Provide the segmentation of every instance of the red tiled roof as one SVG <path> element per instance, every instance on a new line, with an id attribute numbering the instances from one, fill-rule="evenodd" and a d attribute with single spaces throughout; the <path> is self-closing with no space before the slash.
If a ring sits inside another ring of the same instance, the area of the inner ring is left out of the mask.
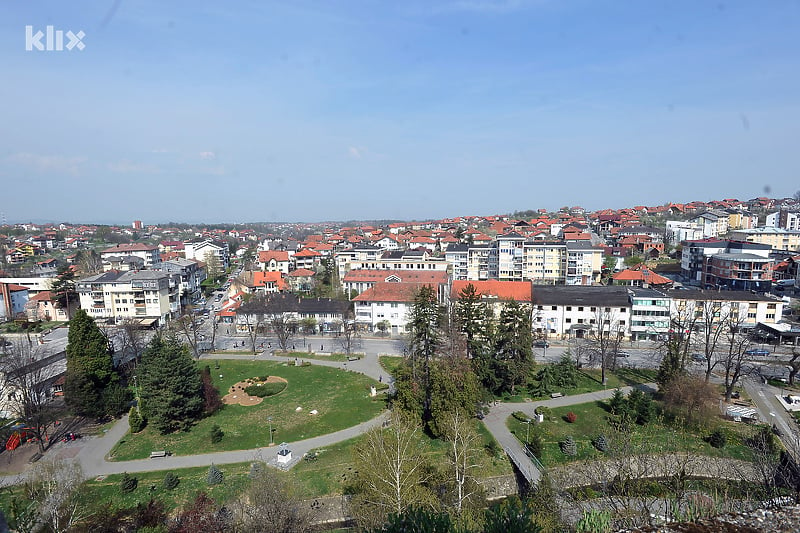
<path id="1" fill-rule="evenodd" d="M 624 270 L 613 275 L 613 281 L 641 281 L 653 285 L 662 285 L 671 284 L 672 280 L 653 272 L 648 268 L 633 268 Z"/>
<path id="2" fill-rule="evenodd" d="M 448 282 L 448 275 L 446 271 L 428 271 L 377 269 L 356 269 L 346 273 L 343 280 L 345 282 L 382 282 L 392 275 L 396 276 L 403 282 L 409 283 L 444 284 Z"/>
<path id="3" fill-rule="evenodd" d="M 305 248 L 293 254 L 295 258 L 318 257 L 322 255 L 318 252 L 309 248 Z"/>
<path id="4" fill-rule="evenodd" d="M 132 243 L 130 244 L 118 244 L 106 249 L 101 252 L 102 254 L 109 253 L 113 253 L 117 254 L 121 253 L 139 251 L 152 251 L 157 249 L 157 246 L 149 245 L 142 243 Z"/>
<path id="5" fill-rule="evenodd" d="M 309 269 L 302 268 L 291 271 L 286 276 L 293 277 L 310 277 L 315 275 L 315 272 Z"/>
<path id="6" fill-rule="evenodd" d="M 253 273 L 253 286 L 257 287 L 266 285 L 269 283 L 275 283 L 279 290 L 284 290 L 285 284 L 280 272 L 267 272 L 257 271 Z"/>
<path id="7" fill-rule="evenodd" d="M 30 301 L 49 301 L 52 299 L 50 291 L 43 291 L 30 298 Z"/>
<path id="8" fill-rule="evenodd" d="M 488 280 L 482 281 L 473 281 L 457 280 L 453 282 L 451 290 L 451 299 L 458 299 L 460 292 L 470 284 L 474 286 L 478 295 L 485 297 L 495 297 L 502 300 L 514 300 L 520 302 L 532 302 L 532 286 L 530 282 Z"/>
<path id="9" fill-rule="evenodd" d="M 276 251 L 270 250 L 268 251 L 259 251 L 258 257 L 258 261 L 262 263 L 266 263 L 273 259 L 278 262 L 289 262 L 289 256 L 287 251 Z"/>

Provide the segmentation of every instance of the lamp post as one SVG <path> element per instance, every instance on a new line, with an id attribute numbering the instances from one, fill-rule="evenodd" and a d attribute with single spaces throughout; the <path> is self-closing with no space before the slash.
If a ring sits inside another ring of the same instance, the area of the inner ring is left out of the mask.
<path id="1" fill-rule="evenodd" d="M 526 432 L 526 447 L 530 444 L 529 435 L 530 424 L 532 421 L 533 420 L 529 418 L 526 422 L 527 427 Z"/>
<path id="2" fill-rule="evenodd" d="M 270 446 L 274 444 L 273 439 L 272 421 L 272 417 L 270 416 L 268 416 L 269 429 L 270 437 Z"/>

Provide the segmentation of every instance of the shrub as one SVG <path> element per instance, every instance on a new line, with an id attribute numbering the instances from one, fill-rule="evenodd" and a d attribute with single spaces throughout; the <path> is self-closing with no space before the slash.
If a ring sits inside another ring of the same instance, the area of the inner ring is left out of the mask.
<path id="1" fill-rule="evenodd" d="M 541 459 L 543 450 L 543 443 L 542 438 L 539 434 L 534 434 L 531 439 L 527 444 L 527 448 L 530 453 L 538 459 Z"/>
<path id="2" fill-rule="evenodd" d="M 129 423 L 130 429 L 132 433 L 137 433 L 143 430 L 146 425 L 146 420 L 141 415 L 137 407 L 131 407 L 129 414 Z"/>
<path id="3" fill-rule="evenodd" d="M 528 415 L 521 411 L 516 411 L 512 413 L 512 416 L 516 419 L 521 422 L 526 423 L 531 419 Z"/>
<path id="4" fill-rule="evenodd" d="M 546 419 L 550 418 L 551 414 L 551 410 L 549 407 L 545 406 L 539 406 L 535 409 L 535 413 L 541 415 Z"/>
<path id="5" fill-rule="evenodd" d="M 710 436 L 708 441 L 711 446 L 715 448 L 722 448 L 726 445 L 727 439 L 726 434 L 719 429 L 716 429 Z"/>
<path id="6" fill-rule="evenodd" d="M 137 488 L 138 484 L 138 478 L 132 476 L 125 472 L 122 476 L 120 483 L 119 482 L 120 489 L 123 494 L 127 494 L 133 492 Z"/>
<path id="7" fill-rule="evenodd" d="M 224 438 L 224 433 L 218 425 L 214 423 L 210 430 L 210 439 L 212 443 L 218 443 Z"/>
<path id="8" fill-rule="evenodd" d="M 252 385 L 245 387 L 244 392 L 249 395 L 263 398 L 277 394 L 283 391 L 286 387 L 286 382 L 271 382 L 269 383 L 263 383 L 259 385 Z"/>
<path id="9" fill-rule="evenodd" d="M 164 477 L 162 483 L 163 488 L 167 490 L 173 490 L 179 485 L 180 481 L 179 476 L 172 472 L 167 472 Z"/>
<path id="10" fill-rule="evenodd" d="M 575 442 L 572 436 L 567 436 L 565 440 L 560 443 L 561 452 L 569 456 L 575 456 L 577 453 L 577 447 Z"/>
<path id="11" fill-rule="evenodd" d="M 262 463 L 258 462 L 253 462 L 250 467 L 250 469 L 248 473 L 248 477 L 252 479 L 256 478 L 263 470 L 263 468 Z"/>
<path id="12" fill-rule="evenodd" d="M 222 483 L 224 480 L 224 473 L 220 470 L 212 463 L 212 464 L 209 468 L 207 476 L 207 485 L 214 485 Z"/>
<path id="13" fill-rule="evenodd" d="M 577 415 L 573 412 L 569 411 L 565 416 L 564 419 L 569 423 L 574 423 L 577 419 Z"/>
<path id="14" fill-rule="evenodd" d="M 604 434 L 600 434 L 593 442 L 594 447 L 601 452 L 606 452 L 608 449 L 608 442 Z"/>

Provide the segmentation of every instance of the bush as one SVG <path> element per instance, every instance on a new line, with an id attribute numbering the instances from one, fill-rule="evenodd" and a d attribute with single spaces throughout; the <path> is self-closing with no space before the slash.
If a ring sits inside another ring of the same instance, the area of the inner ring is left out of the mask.
<path id="1" fill-rule="evenodd" d="M 285 389 L 287 384 L 284 382 L 271 382 L 269 383 L 263 383 L 259 385 L 252 385 L 245 387 L 244 392 L 249 395 L 262 398 L 274 395 L 280 393 Z"/>
<path id="2" fill-rule="evenodd" d="M 512 413 L 512 416 L 516 419 L 521 422 L 526 423 L 530 421 L 530 417 L 528 415 L 521 411 L 516 411 Z"/>
<path id="3" fill-rule="evenodd" d="M 538 414 L 542 415 L 545 419 L 549 419 L 552 413 L 550 408 L 546 406 L 539 406 L 535 409 L 535 413 Z"/>
<path id="4" fill-rule="evenodd" d="M 164 477 L 162 483 L 163 488 L 167 490 L 173 490 L 179 485 L 180 481 L 179 476 L 172 472 L 167 472 Z"/>
<path id="5" fill-rule="evenodd" d="M 123 494 L 127 494 L 133 492 L 137 488 L 138 484 L 138 478 L 132 476 L 125 472 L 122 476 L 120 483 L 119 482 L 120 489 Z"/>
<path id="6" fill-rule="evenodd" d="M 573 412 L 569 411 L 565 416 L 564 419 L 569 423 L 574 423 L 577 419 L 577 415 Z"/>
<path id="7" fill-rule="evenodd" d="M 527 444 L 527 448 L 530 453 L 538 459 L 542 459 L 543 445 L 543 441 L 541 436 L 535 433 Z"/>
<path id="8" fill-rule="evenodd" d="M 213 463 L 209 468 L 207 476 L 207 484 L 212 485 L 221 484 L 224 480 L 224 475 L 222 471 L 217 468 Z"/>
<path id="9" fill-rule="evenodd" d="M 561 452 L 569 456 L 575 456 L 577 453 L 577 447 L 575 442 L 572 436 L 567 436 L 565 440 L 560 443 Z"/>
<path id="10" fill-rule="evenodd" d="M 608 449 L 608 442 L 604 434 L 600 434 L 593 442 L 593 444 L 596 449 L 601 452 L 606 452 Z"/>
<path id="11" fill-rule="evenodd" d="M 210 438 L 211 442 L 215 444 L 221 442 L 224 436 L 224 433 L 218 425 L 214 423 L 210 430 Z"/>
<path id="12" fill-rule="evenodd" d="M 717 429 L 709 437 L 708 441 L 711 446 L 715 448 L 722 448 L 726 445 L 727 439 L 726 434 L 719 429 Z"/>
<path id="13" fill-rule="evenodd" d="M 131 407 L 129 414 L 129 423 L 130 429 L 132 433 L 137 433 L 143 430 L 146 425 L 146 420 L 141 415 L 137 407 Z"/>

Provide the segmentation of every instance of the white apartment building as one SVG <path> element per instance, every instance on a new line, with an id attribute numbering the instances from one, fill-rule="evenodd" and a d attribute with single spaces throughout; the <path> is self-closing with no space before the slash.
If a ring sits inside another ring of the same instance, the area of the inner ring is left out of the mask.
<path id="1" fill-rule="evenodd" d="M 662 292 L 671 298 L 671 314 L 675 317 L 683 317 L 695 315 L 699 323 L 708 304 L 720 308 L 716 311 L 723 317 L 732 313 L 742 319 L 742 327 L 749 328 L 754 328 L 758 323 L 773 324 L 781 320 L 784 304 L 782 300 L 745 291 L 682 290 L 668 290 Z"/>
<path id="2" fill-rule="evenodd" d="M 126 256 L 132 256 L 137 257 L 143 260 L 144 268 L 151 268 L 160 263 L 160 255 L 158 246 L 139 243 L 134 243 L 130 244 L 119 244 L 101 251 L 100 256 L 102 261 L 107 262 L 109 258 L 118 258 Z"/>
<path id="3" fill-rule="evenodd" d="M 624 338 L 630 336 L 631 310 L 628 288 L 620 286 L 555 286 L 533 285 L 533 331 L 544 336 L 560 339 L 575 338 L 589 338 L 601 328 L 607 332 L 612 332 Z"/>
<path id="4" fill-rule="evenodd" d="M 181 283 L 180 275 L 150 270 L 144 270 L 137 272 L 130 271 L 126 272 L 110 271 L 79 280 L 76 284 L 82 308 L 95 319 L 106 319 L 137 318 L 147 325 L 155 324 L 162 325 L 180 313 L 180 305 L 179 294 Z"/>
<path id="5" fill-rule="evenodd" d="M 188 241 L 184 243 L 184 254 L 186 259 L 191 259 L 204 262 L 207 262 L 207 255 L 212 254 L 218 258 L 222 269 L 226 269 L 229 265 L 229 248 L 227 242 L 221 241 L 217 241 L 210 239 L 202 239 L 200 240 Z"/>

